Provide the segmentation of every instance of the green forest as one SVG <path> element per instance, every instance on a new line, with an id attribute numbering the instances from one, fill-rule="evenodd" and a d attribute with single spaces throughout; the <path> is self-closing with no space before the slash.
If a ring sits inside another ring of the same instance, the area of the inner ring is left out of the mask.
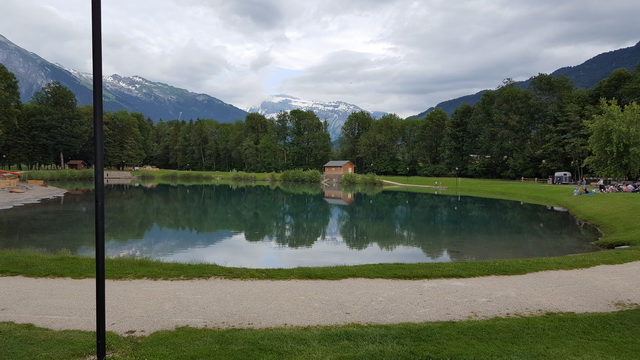
<path id="1" fill-rule="evenodd" d="M 619 68 L 591 89 L 579 89 L 567 78 L 540 74 L 529 79 L 527 88 L 518 87 L 510 78 L 494 90 L 485 92 L 478 104 L 461 106 L 450 116 L 439 108 L 429 112 L 425 117 L 404 119 L 392 113 L 375 120 L 368 112 L 352 113 L 344 125 L 337 144 L 333 144 L 327 131 L 327 123 L 310 111 L 295 110 L 281 113 L 273 120 L 256 113 L 248 114 L 243 121 L 224 123 L 211 119 L 161 121 L 155 124 L 142 113 L 122 111 L 104 114 L 105 146 L 105 165 L 115 168 L 150 165 L 168 169 L 218 171 L 276 172 L 293 169 L 319 169 L 329 160 L 352 160 L 358 173 L 373 173 L 385 175 L 456 176 L 487 178 L 546 178 L 558 171 L 571 171 L 575 177 L 594 176 L 622 179 L 636 179 L 640 172 L 640 63 L 633 72 Z M 34 169 L 64 166 L 69 159 L 93 163 L 93 109 L 89 106 L 78 106 L 74 94 L 60 83 L 50 83 L 34 94 L 28 103 L 21 103 L 17 78 L 0 63 L 0 154 L 3 168 Z"/>

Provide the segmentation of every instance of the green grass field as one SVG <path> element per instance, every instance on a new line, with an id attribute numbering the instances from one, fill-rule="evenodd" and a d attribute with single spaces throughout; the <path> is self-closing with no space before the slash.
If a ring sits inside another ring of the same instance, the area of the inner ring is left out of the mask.
<path id="1" fill-rule="evenodd" d="M 415 324 L 379 325 L 358 325 L 261 329 L 230 329 L 226 330 L 181 328 L 171 331 L 160 331 L 145 337 L 121 336 L 111 333 L 107 334 L 108 359 L 350 359 L 531 359 L 593 360 L 598 359 L 637 359 L 640 352 L 640 308 L 604 314 L 547 314 L 535 317 L 520 317 L 458 322 L 443 322 Z M 52 331 L 28 325 L 0 323 L 0 358 L 16 360 L 49 359 L 89 359 L 95 352 L 94 333 L 77 331 Z"/>

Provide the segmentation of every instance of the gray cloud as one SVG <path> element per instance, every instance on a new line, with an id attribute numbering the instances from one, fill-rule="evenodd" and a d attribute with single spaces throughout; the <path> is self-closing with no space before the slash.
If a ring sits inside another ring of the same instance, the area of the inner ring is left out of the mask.
<path id="1" fill-rule="evenodd" d="M 640 22 L 636 20 L 640 4 L 625 0 L 598 1 L 594 0 L 539 1 L 511 0 L 475 1 L 403 0 L 327 0 L 323 1 L 267 0 L 226 1 L 222 0 L 113 0 L 103 3 L 103 31 L 105 72 L 140 76 L 211 95 L 242 107 L 249 107 L 275 91 L 313 100 L 345 100 L 368 109 L 395 112 L 402 116 L 415 114 L 441 101 L 498 86 L 507 76 L 521 81 L 540 72 L 548 73 L 560 67 L 578 64 L 599 53 L 633 45 L 639 41 Z M 4 0 L 0 17 L 0 32 L 19 45 L 52 61 L 83 71 L 90 71 L 90 10 L 87 1 Z"/>

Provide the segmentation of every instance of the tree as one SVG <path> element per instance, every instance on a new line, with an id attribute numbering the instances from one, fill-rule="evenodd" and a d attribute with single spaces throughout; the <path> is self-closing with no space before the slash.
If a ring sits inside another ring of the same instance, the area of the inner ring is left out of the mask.
<path id="1" fill-rule="evenodd" d="M 447 122 L 445 126 L 444 141 L 445 161 L 448 167 L 456 172 L 456 175 L 466 175 L 467 171 L 469 156 L 471 154 L 469 149 L 471 141 L 468 131 L 468 126 L 473 114 L 473 107 L 467 104 L 463 104 L 455 110 L 451 117 Z"/>
<path id="2" fill-rule="evenodd" d="M 313 111 L 293 110 L 289 112 L 289 121 L 291 124 L 291 168 L 310 169 L 320 169 L 329 160 L 332 146 L 326 123 L 320 121 Z"/>
<path id="3" fill-rule="evenodd" d="M 194 125 L 194 130 L 192 134 L 193 146 L 195 149 L 196 156 L 198 160 L 198 168 L 203 171 L 210 170 L 215 170 L 216 166 L 216 159 L 219 150 L 215 142 L 217 130 L 219 123 L 214 120 L 206 120 L 198 119 Z M 194 163 L 194 168 L 196 167 Z"/>
<path id="4" fill-rule="evenodd" d="M 524 176 L 533 177 L 537 168 L 533 160 L 535 137 L 539 132 L 540 123 L 539 112 L 539 104 L 533 92 L 516 87 L 514 83 L 507 79 L 505 85 L 494 91 L 485 92 L 479 102 L 475 104 L 472 118 L 468 128 L 474 143 L 471 154 L 476 158 L 470 163 L 469 172 L 472 176 L 486 177 L 504 177 L 511 178 Z"/>
<path id="5" fill-rule="evenodd" d="M 362 157 L 365 163 L 364 173 L 369 171 L 381 174 L 396 174 L 399 169 L 401 143 L 404 127 L 404 123 L 402 119 L 395 114 L 386 114 L 379 119 L 374 121 L 370 130 L 362 136 L 359 143 L 358 152 Z"/>
<path id="6" fill-rule="evenodd" d="M 2 64 L 0 64 L 0 148 L 2 165 L 6 165 L 10 160 L 13 150 L 7 139 L 14 138 L 17 131 L 18 119 L 21 113 L 22 105 L 19 92 L 18 81 L 13 73 L 12 73 Z"/>
<path id="7" fill-rule="evenodd" d="M 12 73 L 2 64 L 0 64 L 0 146 L 2 146 L 3 135 L 8 130 L 17 126 L 17 122 L 21 109 L 20 93 L 19 92 L 18 81 L 13 73 Z"/>
<path id="8" fill-rule="evenodd" d="M 373 117 L 369 112 L 363 111 L 351 113 L 342 127 L 341 134 L 339 138 L 340 157 L 352 161 L 356 167 L 356 169 L 364 169 L 364 160 L 358 152 L 358 147 L 361 137 L 368 131 L 369 131 L 374 121 Z"/>
<path id="9" fill-rule="evenodd" d="M 146 157 L 144 150 L 144 142 L 140 131 L 138 127 L 138 120 L 134 114 L 129 114 L 126 110 L 122 110 L 115 113 L 106 113 L 104 118 L 105 138 L 105 164 L 108 166 L 122 167 L 126 165 L 141 165 Z"/>
<path id="10" fill-rule="evenodd" d="M 291 157 L 290 153 L 291 147 L 291 126 L 290 117 L 288 112 L 279 112 L 277 115 L 274 125 L 274 137 L 277 147 L 278 157 L 279 159 L 277 164 L 276 170 L 281 171 L 286 169 L 290 169 Z"/>
<path id="11" fill-rule="evenodd" d="M 587 158 L 586 162 L 597 175 L 605 177 L 624 178 L 637 178 L 640 174 L 640 105 L 634 102 L 621 108 L 615 100 L 607 101 L 603 99 L 600 104 L 601 114 L 594 116 L 592 120 L 586 122 L 590 134 L 588 142 L 592 155 Z"/>
<path id="12" fill-rule="evenodd" d="M 437 176 L 444 175 L 449 172 L 442 166 L 444 151 L 444 143 L 445 129 L 448 118 L 447 114 L 442 110 L 437 108 L 428 113 L 420 124 L 418 131 L 418 137 L 419 149 L 417 158 L 420 165 L 420 173 L 429 176 Z"/>
<path id="13" fill-rule="evenodd" d="M 532 135 L 532 155 L 534 159 L 533 163 L 538 165 L 539 169 L 538 176 L 548 176 L 559 170 L 569 169 L 578 177 L 583 177 L 584 161 L 587 155 L 587 137 L 585 132 L 586 128 L 584 120 L 589 117 L 588 95 L 585 90 L 577 90 L 570 79 L 564 76 L 556 77 L 544 74 L 540 74 L 530 79 L 531 91 L 537 96 L 540 106 L 538 112 L 539 126 Z"/>
<path id="14" fill-rule="evenodd" d="M 27 121 L 31 123 L 30 127 L 33 145 L 39 149 L 36 162 L 40 164 L 56 164 L 63 158 L 69 159 L 79 157 L 82 150 L 86 148 L 86 144 L 89 140 L 91 135 L 91 128 L 77 107 L 77 102 L 74 94 L 66 87 L 58 82 L 48 83 L 41 91 L 34 93 L 31 101 L 32 107 Z"/>
<path id="15" fill-rule="evenodd" d="M 257 113 L 251 113 L 246 116 L 244 130 L 244 139 L 241 145 L 245 170 L 252 172 L 263 172 L 275 170 L 274 159 L 278 156 L 274 153 L 277 152 L 277 147 L 267 146 L 273 142 L 273 135 L 274 123 L 266 118 L 265 116 Z M 265 139 L 272 138 L 269 140 Z"/>
<path id="16" fill-rule="evenodd" d="M 623 106 L 634 100 L 637 101 L 640 94 L 636 93 L 630 93 L 630 90 L 634 88 L 637 90 L 638 85 L 640 85 L 640 72 L 637 71 L 633 73 L 623 68 L 613 71 L 608 77 L 600 81 L 590 92 L 593 103 L 597 102 L 602 98 L 610 100 L 616 99 L 618 104 Z"/>

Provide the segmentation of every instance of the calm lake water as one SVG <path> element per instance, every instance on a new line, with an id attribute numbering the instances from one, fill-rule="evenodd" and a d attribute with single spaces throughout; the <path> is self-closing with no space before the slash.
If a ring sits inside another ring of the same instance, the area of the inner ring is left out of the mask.
<path id="1" fill-rule="evenodd" d="M 160 185 L 151 187 L 115 185 L 106 187 L 105 199 L 107 256 L 146 257 L 165 261 L 214 263 L 219 265 L 258 268 L 278 268 L 379 263 L 441 262 L 554 256 L 597 251 L 590 243 L 600 237 L 596 229 L 578 221 L 562 209 L 516 202 L 481 198 L 373 190 L 364 193 L 350 192 L 313 186 L 292 185 L 280 187 L 259 186 L 203 185 L 180 186 Z M 94 253 L 93 190 L 75 190 L 60 198 L 0 211 L 0 248 L 33 248 L 52 253 L 65 249 L 74 253 L 90 255 Z"/>

